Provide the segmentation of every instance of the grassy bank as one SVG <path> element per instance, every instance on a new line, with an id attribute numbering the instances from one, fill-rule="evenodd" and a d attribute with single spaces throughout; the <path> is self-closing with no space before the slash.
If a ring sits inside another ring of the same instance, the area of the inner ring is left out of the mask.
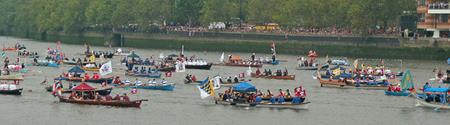
<path id="1" fill-rule="evenodd" d="M 359 58 L 390 58 L 401 59 L 446 60 L 450 55 L 450 48 L 414 47 L 378 47 L 364 46 L 360 47 L 340 45 L 315 44 L 311 42 L 285 41 L 276 41 L 277 53 L 279 54 L 300 55 L 304 55 L 310 50 L 316 50 L 322 55 L 337 56 Z M 184 45 L 187 51 L 216 51 L 239 52 L 247 52 L 266 53 L 270 54 L 270 41 L 241 40 L 231 39 L 208 39 L 194 38 L 190 39 L 185 37 L 181 38 L 171 38 L 149 37 L 147 38 L 127 38 L 125 44 L 126 47 L 158 49 L 180 49 L 180 45 Z M 82 44 L 86 42 L 95 46 L 103 46 L 104 42 L 107 41 L 105 38 L 97 36 L 87 36 L 81 37 L 77 36 L 57 35 L 49 35 L 46 41 L 60 41 L 67 44 Z M 36 35 L 33 35 L 32 39 L 38 39 Z"/>

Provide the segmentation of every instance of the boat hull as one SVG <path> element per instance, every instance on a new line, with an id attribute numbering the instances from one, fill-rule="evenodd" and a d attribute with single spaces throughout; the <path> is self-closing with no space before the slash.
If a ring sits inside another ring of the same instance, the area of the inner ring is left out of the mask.
<path id="1" fill-rule="evenodd" d="M 9 95 L 21 95 L 22 93 L 23 88 L 18 88 L 20 89 L 8 90 L 0 90 L 0 94 Z"/>
<path id="2" fill-rule="evenodd" d="M 83 78 L 73 78 L 61 77 L 63 78 L 58 77 L 53 79 L 56 80 L 63 80 L 76 82 L 80 82 L 85 81 L 83 82 L 98 83 L 102 83 L 106 81 L 107 84 L 112 83 L 113 78 L 111 77 L 96 79 L 83 80 L 85 79 Z"/>
<path id="3" fill-rule="evenodd" d="M 385 90 L 385 95 L 392 96 L 409 96 L 410 94 L 410 93 L 406 91 L 398 92 L 394 92 Z"/>
<path id="4" fill-rule="evenodd" d="M 215 100 L 215 104 L 224 105 L 229 105 L 241 107 L 249 107 L 266 108 L 272 108 L 289 109 L 307 109 L 310 102 L 305 102 L 297 104 L 293 104 L 289 102 L 281 103 L 269 103 L 265 102 L 259 103 L 237 103 L 226 101 L 219 100 Z"/>
<path id="5" fill-rule="evenodd" d="M 243 67 L 250 67 L 248 66 L 253 67 L 260 68 L 264 65 L 260 64 L 245 64 L 231 63 L 225 63 L 224 66 L 228 66 Z"/>
<path id="6" fill-rule="evenodd" d="M 270 76 L 256 75 L 254 72 L 253 74 L 252 72 L 251 77 L 258 78 L 272 79 L 281 80 L 295 80 L 295 75 L 280 76 Z"/>
<path id="7" fill-rule="evenodd" d="M 139 108 L 142 102 L 147 100 L 138 100 L 126 102 L 124 101 L 105 101 L 87 100 L 78 100 L 70 99 L 62 97 L 59 97 L 59 101 L 61 102 L 68 103 L 80 104 L 89 105 L 102 105 L 106 106 L 123 107 L 134 107 Z"/>
<path id="8" fill-rule="evenodd" d="M 140 77 L 153 78 L 160 78 L 162 75 L 162 73 L 157 73 L 143 74 L 135 74 L 131 72 L 126 72 L 125 75 L 130 76 Z"/>
<path id="9" fill-rule="evenodd" d="M 212 63 L 208 63 L 207 65 L 185 65 L 185 68 L 188 69 L 199 69 L 206 70 L 210 70 L 212 66 Z"/>
<path id="10" fill-rule="evenodd" d="M 167 84 L 163 85 L 153 85 L 141 86 L 143 85 L 139 86 L 133 86 L 133 88 L 144 89 L 157 90 L 172 91 L 174 90 L 175 86 L 176 85 L 170 84 Z"/>
<path id="11" fill-rule="evenodd" d="M 111 94 L 113 88 L 104 88 L 106 89 L 102 89 L 94 90 L 94 92 L 98 92 L 100 94 L 98 95 L 107 96 L 105 95 L 110 95 L 110 92 Z M 61 93 L 70 93 L 73 91 L 71 90 L 67 89 L 63 89 L 62 88 Z M 48 92 L 52 92 L 52 86 L 48 86 L 45 88 Z"/>
<path id="12" fill-rule="evenodd" d="M 420 99 L 416 99 L 416 106 L 418 106 L 430 108 L 434 108 L 437 109 L 435 108 L 442 109 L 450 109 L 450 105 L 448 103 L 446 104 L 438 104 L 430 103 Z"/>

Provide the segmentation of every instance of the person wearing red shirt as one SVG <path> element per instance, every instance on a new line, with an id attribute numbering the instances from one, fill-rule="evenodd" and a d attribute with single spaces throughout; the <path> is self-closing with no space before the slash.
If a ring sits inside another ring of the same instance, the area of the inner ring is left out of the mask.
<path id="1" fill-rule="evenodd" d="M 87 73 L 85 73 L 84 78 L 84 80 L 89 80 L 90 78 L 89 74 Z"/>
<path id="2" fill-rule="evenodd" d="M 100 78 L 99 74 L 95 73 L 94 74 L 92 78 L 95 80 L 101 79 Z"/>

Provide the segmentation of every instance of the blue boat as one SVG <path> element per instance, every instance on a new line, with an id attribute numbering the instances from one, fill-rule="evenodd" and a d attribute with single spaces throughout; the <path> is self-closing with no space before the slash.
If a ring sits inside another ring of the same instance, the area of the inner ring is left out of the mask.
<path id="1" fill-rule="evenodd" d="M 171 83 L 167 83 L 169 84 L 152 84 L 142 85 L 132 86 L 133 88 L 144 89 L 157 90 L 172 91 L 174 90 L 175 86 L 175 84 Z"/>
<path id="2" fill-rule="evenodd" d="M 406 91 L 397 92 L 389 91 L 385 90 L 385 95 L 392 96 L 409 96 L 410 94 L 410 92 Z"/>

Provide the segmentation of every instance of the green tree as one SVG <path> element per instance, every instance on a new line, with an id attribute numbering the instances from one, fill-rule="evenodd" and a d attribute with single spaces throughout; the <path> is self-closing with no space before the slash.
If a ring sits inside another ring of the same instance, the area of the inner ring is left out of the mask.
<path id="1" fill-rule="evenodd" d="M 185 24 L 188 26 L 192 26 L 197 25 L 200 23 L 199 18 L 201 14 L 201 10 L 203 6 L 203 0 L 175 0 L 175 6 L 174 13 L 175 19 L 178 23 Z"/>

